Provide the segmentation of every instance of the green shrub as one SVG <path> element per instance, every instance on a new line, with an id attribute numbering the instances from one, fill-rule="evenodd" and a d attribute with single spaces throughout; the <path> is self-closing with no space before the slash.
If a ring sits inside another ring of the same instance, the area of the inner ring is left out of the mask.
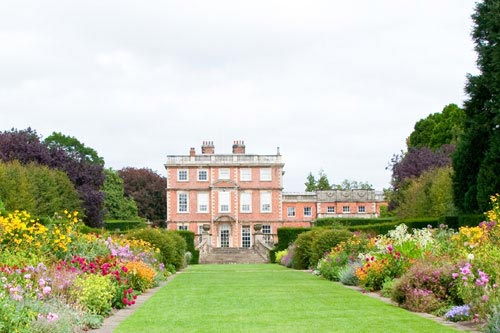
<path id="1" fill-rule="evenodd" d="M 190 262 L 189 260 L 188 264 L 198 264 L 199 262 L 199 251 L 195 249 L 195 235 L 193 232 L 189 231 L 181 230 L 179 230 L 175 232 L 182 237 L 183 237 L 186 242 L 186 251 L 190 252 L 192 256 Z"/>
<path id="2" fill-rule="evenodd" d="M 335 227 L 340 226 L 350 226 L 365 225 L 385 223 L 390 222 L 394 220 L 394 218 L 334 218 L 329 217 L 325 218 L 319 218 L 315 220 L 315 226 L 319 227 L 324 226 L 331 226 Z"/>
<path id="3" fill-rule="evenodd" d="M 477 226 L 483 221 L 485 220 L 485 216 L 482 214 L 471 214 L 467 215 L 459 215 L 458 220 L 459 218 L 459 225 L 460 227 L 465 226 L 471 226 L 469 227 Z"/>
<path id="4" fill-rule="evenodd" d="M 145 229 L 141 229 L 129 232 L 126 238 L 141 239 L 150 243 L 160 250 L 161 257 L 161 261 L 165 266 L 172 265 L 177 269 L 182 268 L 184 263 L 184 257 L 186 250 L 186 241 L 175 231 L 165 231 L 158 229 L 149 228 Z"/>
<path id="5" fill-rule="evenodd" d="M 278 243 L 276 247 L 278 251 L 287 249 L 290 245 L 294 243 L 298 236 L 300 234 L 311 230 L 311 228 L 298 228 L 287 227 L 283 228 L 277 228 Z"/>
<path id="6" fill-rule="evenodd" d="M 104 276 L 95 274 L 85 274 L 77 277 L 70 292 L 71 296 L 75 299 L 77 303 L 81 305 L 88 310 L 91 314 L 104 315 L 109 314 L 112 308 L 112 301 L 116 292 L 115 287 L 109 275 Z"/>
<path id="7" fill-rule="evenodd" d="M 280 251 L 276 252 L 275 259 L 271 262 L 279 263 L 277 264 L 281 263 L 281 259 L 288 253 L 288 249 L 287 249 Z"/>
<path id="8" fill-rule="evenodd" d="M 292 267 L 295 269 L 306 269 L 315 266 L 317 262 L 313 263 L 311 259 L 313 255 L 313 248 L 312 246 L 315 239 L 322 233 L 330 229 L 320 228 L 314 228 L 311 230 L 306 232 L 300 233 L 294 243 L 295 249 L 292 260 Z"/>
<path id="9" fill-rule="evenodd" d="M 341 242 L 346 240 L 352 237 L 352 233 L 345 229 L 326 229 L 319 233 L 313 240 L 311 247 L 312 252 L 311 253 L 310 261 L 309 263 L 311 267 L 315 267 L 320 259 L 334 247 Z"/>
<path id="10" fill-rule="evenodd" d="M 145 228 L 146 226 L 145 222 L 140 220 L 108 220 L 104 222 L 104 227 L 106 230 L 113 231 L 124 231 L 134 229 Z"/>

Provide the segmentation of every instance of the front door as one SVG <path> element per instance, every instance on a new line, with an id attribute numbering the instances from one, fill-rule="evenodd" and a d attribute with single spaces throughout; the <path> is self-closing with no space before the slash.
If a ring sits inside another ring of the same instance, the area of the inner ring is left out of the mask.
<path id="1" fill-rule="evenodd" d="M 242 237 L 241 241 L 242 247 L 246 248 L 250 248 L 251 244 L 251 238 L 250 227 L 248 226 L 243 226 L 242 229 L 241 237 Z"/>
<path id="2" fill-rule="evenodd" d="M 220 227 L 220 247 L 229 247 L 230 245 L 230 226 L 226 224 L 222 224 Z"/>

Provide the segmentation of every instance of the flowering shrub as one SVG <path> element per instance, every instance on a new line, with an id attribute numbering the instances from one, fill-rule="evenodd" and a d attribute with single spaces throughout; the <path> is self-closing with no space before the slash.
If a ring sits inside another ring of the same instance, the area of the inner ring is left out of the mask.
<path id="1" fill-rule="evenodd" d="M 295 250 L 295 244 L 294 246 L 293 244 L 289 246 L 286 253 L 281 259 L 280 264 L 286 267 L 291 268 L 292 266 L 293 258 Z"/>
<path id="2" fill-rule="evenodd" d="M 492 209 L 486 212 L 485 214 L 488 220 L 491 221 L 500 222 L 500 194 L 497 193 L 497 194 L 490 197 L 490 198 Z"/>
<path id="3" fill-rule="evenodd" d="M 104 315 L 108 314 L 111 310 L 112 306 L 112 300 L 115 294 L 115 287 L 109 276 L 105 276 L 93 274 L 84 274 L 77 277 L 71 289 L 71 294 L 75 301 L 81 305 L 91 313 L 93 314 Z"/>
<path id="4" fill-rule="evenodd" d="M 275 263 L 281 263 L 282 258 L 288 253 L 288 250 L 287 249 L 280 251 L 276 252 L 275 257 Z"/>
<path id="5" fill-rule="evenodd" d="M 130 286 L 134 289 L 142 292 L 149 288 L 151 288 L 153 285 L 156 273 L 153 268 L 146 264 L 147 263 L 132 261 L 134 262 L 129 262 L 125 265 L 128 279 Z"/>
<path id="6" fill-rule="evenodd" d="M 463 305 L 461 306 L 455 306 L 450 309 L 444 316 L 446 319 L 455 322 L 460 321 L 464 321 L 472 319 L 472 318 L 469 305 Z"/>

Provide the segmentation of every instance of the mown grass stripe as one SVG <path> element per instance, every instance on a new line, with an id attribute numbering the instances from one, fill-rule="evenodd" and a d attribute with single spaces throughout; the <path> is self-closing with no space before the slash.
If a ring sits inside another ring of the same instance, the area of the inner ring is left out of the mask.
<path id="1" fill-rule="evenodd" d="M 289 270 L 279 265 L 202 265 L 192 266 L 160 290 L 115 330 L 116 333 L 159 332 L 345 332 L 457 332 L 454 328 L 443 326 L 430 320 L 326 280 L 321 279 L 306 272 Z"/>

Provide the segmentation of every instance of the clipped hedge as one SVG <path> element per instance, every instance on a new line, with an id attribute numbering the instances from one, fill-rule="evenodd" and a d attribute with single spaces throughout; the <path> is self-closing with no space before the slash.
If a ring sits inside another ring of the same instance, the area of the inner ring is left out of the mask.
<path id="1" fill-rule="evenodd" d="M 277 229 L 278 242 L 273 250 L 270 251 L 270 262 L 275 262 L 276 254 L 278 252 L 287 249 L 290 245 L 294 243 L 298 236 L 300 234 L 311 230 L 311 228 L 295 227 L 283 227 Z"/>
<path id="2" fill-rule="evenodd" d="M 127 234 L 127 238 L 136 239 L 140 239 L 149 242 L 160 250 L 161 257 L 161 261 L 165 266 L 172 265 L 177 269 L 183 268 L 184 262 L 184 258 L 187 246 L 185 239 L 175 231 L 164 231 L 157 229 L 148 228 L 131 231 Z"/>
<path id="3" fill-rule="evenodd" d="M 391 222 L 395 218 L 334 218 L 328 217 L 326 218 L 319 218 L 315 220 L 315 226 L 319 227 L 326 226 L 336 226 L 340 225 L 345 226 L 370 225 Z"/>
<path id="4" fill-rule="evenodd" d="M 183 237 L 186 242 L 187 248 L 186 246 L 186 250 L 190 252 L 192 255 L 191 261 L 187 264 L 198 264 L 199 262 L 199 251 L 195 249 L 195 244 L 194 239 L 195 241 L 195 236 L 194 232 L 190 231 L 182 230 L 177 230 L 176 233 Z"/>
<path id="5" fill-rule="evenodd" d="M 104 222 L 104 227 L 106 230 L 113 231 L 122 231 L 136 229 L 145 228 L 147 224 L 143 221 L 139 220 L 109 220 Z"/>

